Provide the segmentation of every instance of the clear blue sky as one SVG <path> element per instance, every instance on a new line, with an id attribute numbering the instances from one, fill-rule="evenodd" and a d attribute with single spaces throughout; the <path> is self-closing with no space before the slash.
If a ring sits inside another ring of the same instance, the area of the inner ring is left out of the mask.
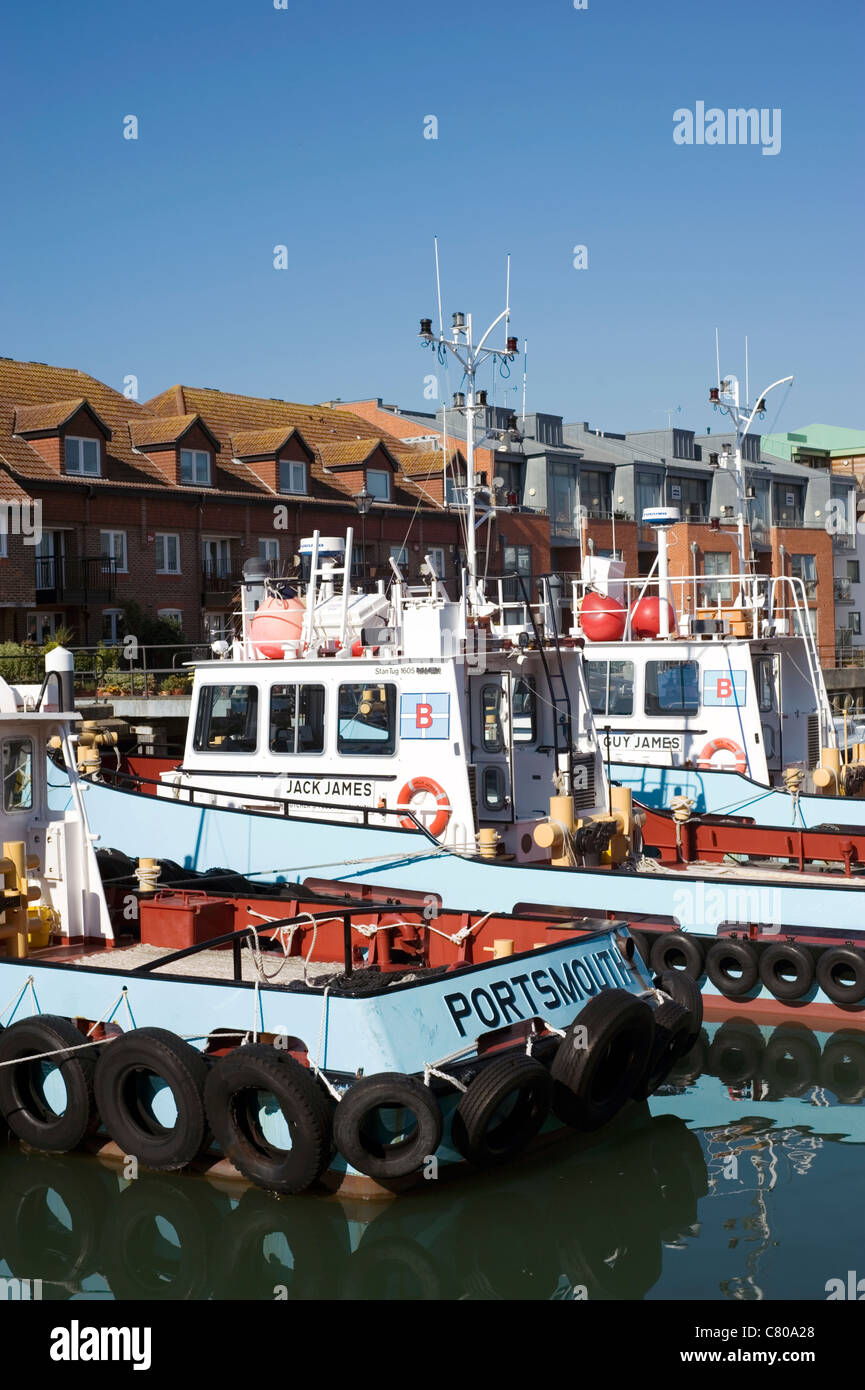
<path id="1" fill-rule="evenodd" d="M 431 359 L 415 342 L 419 315 L 436 315 L 431 237 L 440 237 L 445 312 L 465 309 L 486 323 L 502 307 L 505 252 L 512 254 L 513 331 L 529 340 L 528 406 L 610 429 L 661 427 L 666 407 L 683 407 L 676 421 L 699 430 L 722 423 L 703 403 L 714 375 L 714 327 L 721 328 L 722 371 L 741 370 L 745 332 L 749 333 L 753 389 L 792 371 L 798 378 L 778 420 L 772 407 L 763 427 L 789 428 L 814 420 L 863 427 L 863 11 L 855 0 L 726 0 L 722 5 L 680 0 L 591 0 L 582 12 L 569 0 L 443 0 L 289 1 L 285 11 L 264 0 L 151 0 L 145 5 L 45 0 L 5 11 L 0 92 L 4 187 L 0 225 L 0 353 L 80 367 L 119 387 L 128 372 L 138 376 L 142 400 L 177 381 L 303 401 L 376 395 L 420 409 Z M 782 149 L 770 158 L 757 147 L 674 145 L 673 111 L 699 101 L 709 106 L 782 108 Z M 139 140 L 122 139 L 122 120 L 131 113 L 140 119 Z M 289 246 L 289 269 L 273 270 L 273 246 Z M 589 269 L 572 268 L 572 247 L 588 246 Z M 439 139 L 423 139 L 423 117 L 437 115 Z"/>

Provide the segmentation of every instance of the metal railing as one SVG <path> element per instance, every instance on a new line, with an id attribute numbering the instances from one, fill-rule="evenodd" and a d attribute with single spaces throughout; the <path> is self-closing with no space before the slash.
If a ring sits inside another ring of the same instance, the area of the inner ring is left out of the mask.
<path id="1" fill-rule="evenodd" d="M 851 591 L 852 583 L 849 578 L 840 578 L 836 577 L 833 581 L 833 586 L 834 600 L 837 602 L 852 602 L 852 595 Z"/>
<path id="2" fill-rule="evenodd" d="M 109 599 L 113 597 L 116 585 L 117 563 L 116 558 L 105 556 L 79 557 L 51 556 L 36 556 L 35 561 L 35 586 L 38 602 L 62 602 L 84 604 L 93 599 Z"/>

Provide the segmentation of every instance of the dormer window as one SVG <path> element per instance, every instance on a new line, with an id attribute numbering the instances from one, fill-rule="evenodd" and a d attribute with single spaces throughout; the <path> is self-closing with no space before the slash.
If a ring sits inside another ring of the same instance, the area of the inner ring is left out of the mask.
<path id="1" fill-rule="evenodd" d="M 181 484 L 193 486 L 211 486 L 211 463 L 210 454 L 204 451 L 181 449 L 180 458 L 180 478 Z"/>
<path id="2" fill-rule="evenodd" d="M 367 490 L 376 501 L 390 501 L 390 475 L 387 471 L 367 469 L 366 474 L 366 484 Z"/>
<path id="3" fill-rule="evenodd" d="M 279 465 L 279 489 L 280 493 L 301 494 L 306 494 L 307 490 L 306 471 L 306 465 L 304 461 L 280 460 Z"/>
<path id="4" fill-rule="evenodd" d="M 67 436 L 65 440 L 65 470 L 67 474 L 87 476 L 100 476 L 100 445 L 98 440 L 87 438 Z"/>

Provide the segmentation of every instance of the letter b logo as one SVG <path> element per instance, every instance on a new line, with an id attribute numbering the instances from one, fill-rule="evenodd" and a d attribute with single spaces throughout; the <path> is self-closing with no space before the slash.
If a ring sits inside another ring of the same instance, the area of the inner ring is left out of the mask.
<path id="1" fill-rule="evenodd" d="M 729 699 L 733 692 L 731 680 L 727 677 L 719 677 L 717 680 L 716 694 L 718 699 Z"/>
<path id="2" fill-rule="evenodd" d="M 416 728 L 421 729 L 428 729 L 432 727 L 432 708 L 430 704 L 426 703 L 418 703 L 416 706 Z"/>

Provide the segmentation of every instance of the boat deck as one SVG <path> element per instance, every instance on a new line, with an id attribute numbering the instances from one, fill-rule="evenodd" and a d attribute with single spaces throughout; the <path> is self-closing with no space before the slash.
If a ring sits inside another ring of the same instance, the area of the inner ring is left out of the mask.
<path id="1" fill-rule="evenodd" d="M 171 955 L 174 949 L 136 943 L 104 951 L 87 953 L 67 959 L 71 963 L 89 968 L 133 970 Z M 234 980 L 233 953 L 230 949 L 205 949 L 192 956 L 174 962 L 166 973 L 197 978 Z M 273 983 L 286 984 L 304 980 L 304 961 L 298 956 L 285 957 L 267 950 L 263 955 L 265 976 L 274 978 Z M 313 961 L 306 966 L 306 978 L 312 983 L 317 977 L 343 970 L 342 963 Z M 259 977 L 252 951 L 245 949 L 241 952 L 242 979 L 253 983 Z"/>

